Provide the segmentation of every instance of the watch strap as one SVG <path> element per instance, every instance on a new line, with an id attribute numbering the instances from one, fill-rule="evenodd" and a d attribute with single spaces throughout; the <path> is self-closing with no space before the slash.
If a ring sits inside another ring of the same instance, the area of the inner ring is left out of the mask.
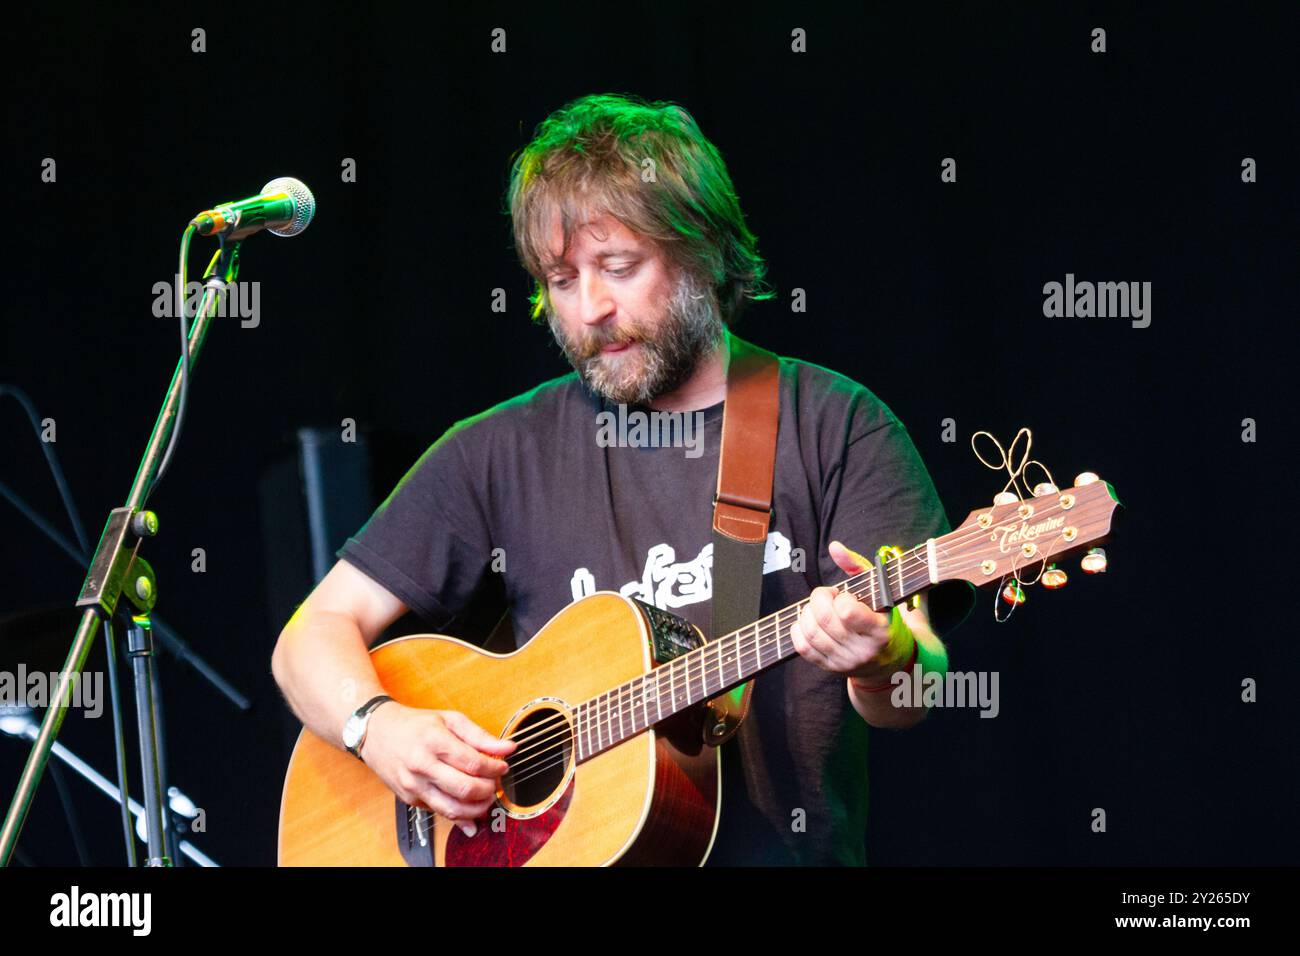
<path id="1" fill-rule="evenodd" d="M 352 718 L 359 719 L 367 722 L 363 726 L 359 738 L 354 746 L 348 746 L 347 750 L 354 756 L 362 760 L 360 751 L 366 739 L 368 728 L 368 723 L 367 719 L 374 710 L 383 703 L 394 699 L 388 695 L 377 695 L 366 702 L 352 714 Z"/>

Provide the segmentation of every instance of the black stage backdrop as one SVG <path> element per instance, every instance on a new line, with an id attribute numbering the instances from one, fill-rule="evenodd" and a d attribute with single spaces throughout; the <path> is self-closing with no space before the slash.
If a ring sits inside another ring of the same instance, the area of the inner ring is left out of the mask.
<path id="1" fill-rule="evenodd" d="M 147 552 L 160 577 L 162 617 L 253 702 L 243 713 L 173 658 L 162 658 L 171 779 L 206 811 L 194 842 L 223 865 L 273 864 L 280 789 L 291 737 L 268 663 L 287 595 L 259 489 L 301 429 L 356 423 L 372 484 L 364 514 L 447 425 L 568 369 L 546 330 L 528 321 L 528 280 L 514 258 L 502 201 L 510 158 L 549 112 L 587 92 L 623 92 L 685 104 L 726 159 L 778 296 L 750 309 L 737 331 L 768 348 L 842 371 L 876 391 L 908 425 L 955 524 L 1003 486 L 969 450 L 970 433 L 987 428 L 1006 440 L 1024 425 L 1062 485 L 1087 468 L 1113 482 L 1126 508 L 1106 576 L 1080 575 L 1054 595 L 1036 587 L 1009 625 L 992 622 L 992 591 L 950 643 L 951 669 L 1000 675 L 1000 713 L 938 709 L 916 730 L 873 734 L 869 858 L 875 864 L 1255 865 L 1297 863 L 1296 664 L 1289 585 L 1293 570 L 1297 255 L 1296 19 L 1271 6 L 917 7 L 623 3 L 586 5 L 319 5 L 292 15 L 265 5 L 144 5 L 10 12 L 5 89 L 5 258 L 0 383 L 21 386 L 55 427 L 56 447 L 92 539 L 126 493 L 179 351 L 175 320 L 153 317 L 154 283 L 171 279 L 180 230 L 194 212 L 292 174 L 315 190 L 318 219 L 292 242 L 261 235 L 245 244 L 241 280 L 261 283 L 257 326 L 217 319 L 195 378 L 178 458 L 152 502 L 163 528 Z M 5 502 L 0 614 L 72 603 L 83 573 Z M 0 479 L 68 534 L 57 492 L 18 404 L 0 402 Z M 1150 321 L 1044 316 L 1044 283 L 1076 280 L 1150 283 Z M 25 863 L 76 863 L 77 855 L 55 787 L 45 782 L 20 845 Z M 120 835 L 108 800 L 67 776 L 90 862 L 120 863 Z M 66 740 L 105 771 L 111 763 L 110 722 L 73 717 Z M 0 787 L 6 807 L 28 747 L 0 736 Z M 200 272 L 215 244 L 196 239 L 191 269 Z M 0 668 L 18 666 L 12 638 Z"/>

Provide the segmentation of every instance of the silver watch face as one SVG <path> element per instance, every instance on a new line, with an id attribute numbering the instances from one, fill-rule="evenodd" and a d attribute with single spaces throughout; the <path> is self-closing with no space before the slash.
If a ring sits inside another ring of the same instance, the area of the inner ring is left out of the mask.
<path id="1" fill-rule="evenodd" d="M 364 719 L 354 714 L 348 718 L 342 733 L 342 740 L 345 746 L 350 749 L 355 748 L 361 737 L 362 731 L 364 727 Z"/>

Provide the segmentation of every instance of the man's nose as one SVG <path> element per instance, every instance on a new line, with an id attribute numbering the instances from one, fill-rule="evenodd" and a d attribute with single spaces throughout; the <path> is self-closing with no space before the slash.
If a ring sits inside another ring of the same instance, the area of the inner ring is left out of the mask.
<path id="1" fill-rule="evenodd" d="M 580 279 L 579 300 L 579 318 L 585 325 L 596 325 L 608 319 L 614 310 L 614 303 L 608 286 L 596 271 Z"/>

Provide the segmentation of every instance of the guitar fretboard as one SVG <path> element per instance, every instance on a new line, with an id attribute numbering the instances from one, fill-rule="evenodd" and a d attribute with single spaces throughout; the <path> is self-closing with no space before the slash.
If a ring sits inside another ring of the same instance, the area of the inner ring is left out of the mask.
<path id="1" fill-rule="evenodd" d="M 715 697 L 796 654 L 789 631 L 809 599 L 805 599 L 680 656 L 575 707 L 578 763 L 622 742 L 685 709 Z M 878 611 L 901 601 L 933 584 L 933 540 L 904 553 L 883 565 L 888 593 L 888 600 L 873 567 L 832 587 L 851 594 Z"/>

